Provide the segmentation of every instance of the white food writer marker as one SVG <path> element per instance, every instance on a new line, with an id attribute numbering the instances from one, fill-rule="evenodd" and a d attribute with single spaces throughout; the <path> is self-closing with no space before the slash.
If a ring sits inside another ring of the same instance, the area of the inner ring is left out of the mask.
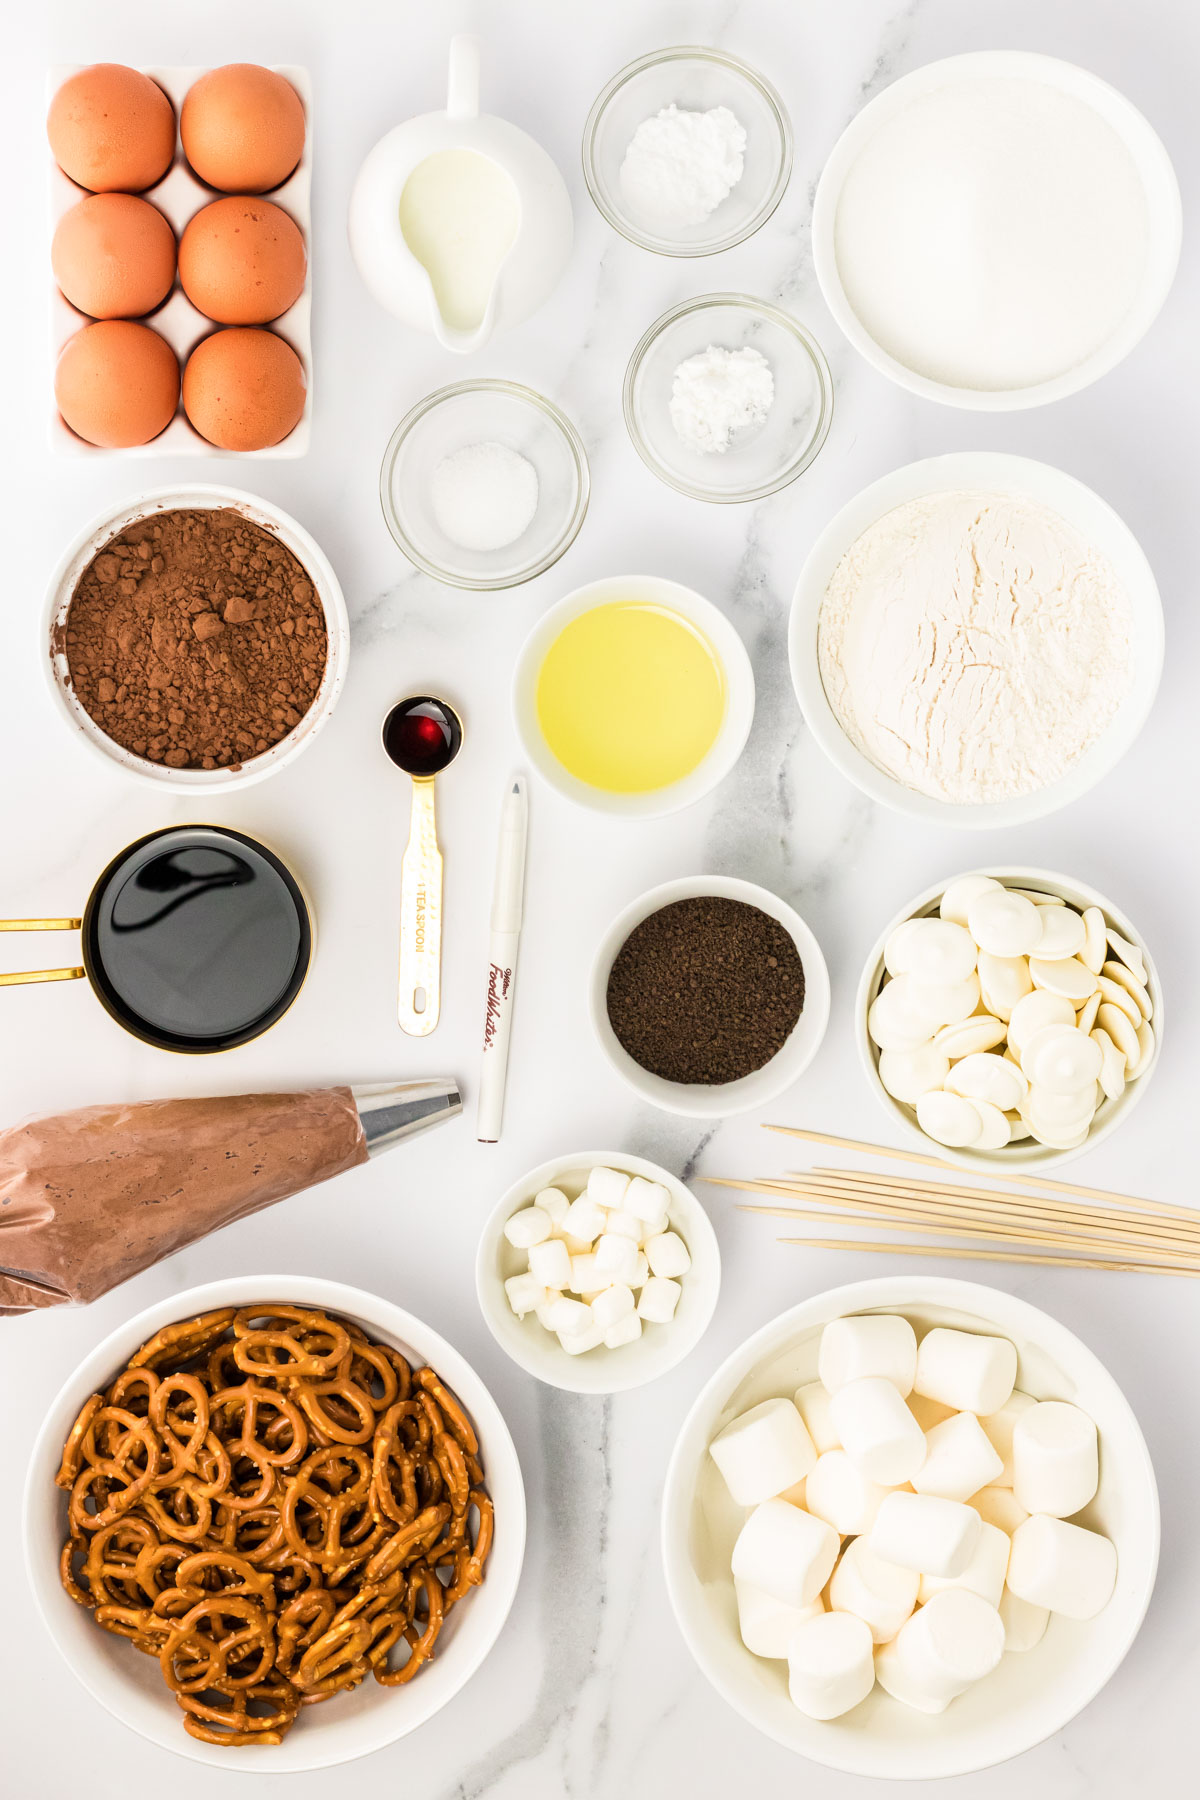
<path id="1" fill-rule="evenodd" d="M 497 1142 L 502 1124 L 518 950 L 523 911 L 528 815 L 526 777 L 517 773 L 509 783 L 502 809 L 496 872 L 491 916 L 488 981 L 476 1137 L 481 1144 Z"/>

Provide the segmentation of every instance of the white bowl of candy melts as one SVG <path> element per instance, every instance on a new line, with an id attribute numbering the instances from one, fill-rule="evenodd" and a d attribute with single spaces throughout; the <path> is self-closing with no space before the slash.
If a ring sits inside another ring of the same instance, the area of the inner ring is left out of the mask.
<path id="1" fill-rule="evenodd" d="M 1093 1147 L 1117 1127 L 1144 1091 L 1156 1062 L 1162 1030 L 1162 996 L 1157 974 L 1145 944 L 1125 915 L 1094 890 L 1049 871 L 998 868 L 966 874 L 928 889 L 891 921 L 867 959 L 858 994 L 855 1028 L 868 1078 L 891 1117 L 939 1156 L 970 1169 L 1015 1170 L 1061 1163 Z"/>
<path id="2" fill-rule="evenodd" d="M 477 1254 L 476 1283 L 480 1306 L 493 1337 L 522 1368 L 548 1384 L 577 1393 L 612 1393 L 640 1386 L 678 1364 L 698 1342 L 713 1316 L 720 1285 L 720 1258 L 715 1234 L 703 1206 L 680 1180 L 655 1164 L 623 1153 L 576 1152 L 543 1164 L 509 1188 L 485 1226 Z"/>
<path id="3" fill-rule="evenodd" d="M 1160 1540 L 1157 1490 L 1145 1442 L 1125 1398 L 1097 1358 L 1064 1327 L 1025 1302 L 985 1286 L 942 1278 L 889 1277 L 833 1289 L 785 1313 L 741 1345 L 709 1381 L 683 1424 L 669 1467 L 663 1503 L 663 1550 L 668 1590 L 680 1627 L 703 1672 L 735 1709 L 771 1738 L 819 1763 L 866 1776 L 921 1779 L 965 1774 L 1003 1761 L 1046 1739 L 1091 1700 L 1116 1670 L 1138 1631 L 1153 1588 Z"/>

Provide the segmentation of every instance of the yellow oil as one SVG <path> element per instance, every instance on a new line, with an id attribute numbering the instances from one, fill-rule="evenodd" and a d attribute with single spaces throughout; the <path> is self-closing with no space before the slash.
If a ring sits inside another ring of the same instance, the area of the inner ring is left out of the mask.
<path id="1" fill-rule="evenodd" d="M 690 774 L 714 746 L 726 709 L 726 679 L 722 664 L 708 639 L 678 612 L 657 603 L 631 598 L 600 603 L 568 623 L 550 646 L 539 670 L 536 698 L 539 725 L 548 747 L 567 771 L 585 784 L 613 793 L 641 793 L 666 787 Z"/>

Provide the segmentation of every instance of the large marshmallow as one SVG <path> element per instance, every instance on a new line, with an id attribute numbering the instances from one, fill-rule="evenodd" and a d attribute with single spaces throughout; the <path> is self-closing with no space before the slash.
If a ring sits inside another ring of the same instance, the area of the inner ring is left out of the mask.
<path id="1" fill-rule="evenodd" d="M 870 1535 L 870 1545 L 876 1556 L 918 1573 L 952 1578 L 965 1571 L 977 1546 L 982 1524 L 979 1514 L 966 1504 L 933 1496 L 897 1491 L 885 1496 Z"/>
<path id="2" fill-rule="evenodd" d="M 1022 1523 L 1013 1535 L 1007 1585 L 1017 1597 L 1079 1621 L 1095 1617 L 1110 1600 L 1116 1580 L 1117 1557 L 1115 1546 L 1104 1536 L 1056 1518 L 1036 1514 Z"/>
<path id="3" fill-rule="evenodd" d="M 958 1576 L 947 1578 L 922 1575 L 918 1597 L 921 1604 L 927 1603 L 935 1593 L 951 1588 L 962 1588 L 977 1594 L 991 1605 L 998 1608 L 1003 1594 L 1010 1555 L 1010 1540 L 1007 1534 L 997 1526 L 984 1522 L 981 1527 L 975 1550 L 965 1569 Z"/>
<path id="4" fill-rule="evenodd" d="M 763 1401 L 735 1419 L 710 1444 L 710 1454 L 722 1473 L 734 1502 L 750 1507 L 778 1495 L 809 1474 L 817 1460 L 815 1449 L 794 1402 L 780 1397 Z"/>
<path id="5" fill-rule="evenodd" d="M 878 1644 L 890 1641 L 912 1613 L 916 1603 L 921 1579 L 916 1572 L 885 1561 L 875 1554 L 866 1538 L 858 1537 L 848 1544 L 835 1569 L 829 1588 L 829 1603 L 834 1610 L 851 1613 L 865 1621 L 870 1628 L 874 1642 Z"/>
<path id="6" fill-rule="evenodd" d="M 790 1606 L 805 1607 L 817 1600 L 833 1569 L 840 1545 L 838 1536 L 828 1524 L 781 1499 L 769 1499 L 750 1512 L 735 1542 L 731 1563 L 733 1576 L 762 1589 Z"/>
<path id="7" fill-rule="evenodd" d="M 875 1684 L 872 1636 L 865 1622 L 847 1613 L 825 1613 L 800 1625 L 794 1634 L 788 1649 L 789 1694 L 798 1709 L 812 1719 L 828 1720 L 842 1716 L 865 1699 Z"/>
<path id="8" fill-rule="evenodd" d="M 918 1349 L 914 1385 L 916 1393 L 966 1413 L 993 1414 L 1005 1405 L 1012 1393 L 1016 1377 L 1017 1353 L 1010 1340 L 937 1326 L 926 1334 Z"/>
<path id="9" fill-rule="evenodd" d="M 1067 1402 L 1048 1401 L 1035 1404 L 1017 1419 L 1012 1438 L 1013 1490 L 1017 1501 L 1029 1512 L 1068 1518 L 1086 1506 L 1096 1494 L 1099 1476 L 1097 1429 L 1093 1421 L 1079 1408 Z"/>
<path id="10" fill-rule="evenodd" d="M 884 1376 L 875 1375 L 853 1380 L 833 1391 L 831 1406 L 833 1424 L 846 1452 L 872 1481 L 888 1488 L 911 1480 L 926 1456 L 926 1438 L 893 1382 Z"/>
<path id="11" fill-rule="evenodd" d="M 927 1714 L 942 1713 L 952 1700 L 996 1668 L 1004 1652 L 1005 1631 L 997 1609 L 968 1590 L 951 1589 L 937 1594 L 903 1626 L 895 1638 L 876 1653 L 877 1680 L 892 1697 Z"/>
<path id="12" fill-rule="evenodd" d="M 841 1448 L 828 1451 L 818 1457 L 807 1478 L 804 1503 L 810 1512 L 826 1521 L 843 1536 L 857 1536 L 871 1529 L 887 1489 L 871 1480 L 857 1463 Z"/>
<path id="13" fill-rule="evenodd" d="M 983 1487 L 994 1483 L 1003 1471 L 1003 1462 L 975 1415 L 968 1413 L 956 1413 L 931 1429 L 926 1435 L 926 1458 L 911 1480 L 916 1492 L 965 1502 Z"/>
<path id="14" fill-rule="evenodd" d="M 819 1379 L 796 1388 L 794 1402 L 804 1421 L 818 1454 L 841 1446 L 832 1418 L 830 1393 Z"/>
<path id="15" fill-rule="evenodd" d="M 914 1392 L 908 1398 L 909 1407 L 924 1432 L 928 1433 L 936 1425 L 948 1418 L 954 1416 L 954 1409 L 944 1405 L 940 1402 L 928 1399 Z"/>
<path id="16" fill-rule="evenodd" d="M 979 1513 L 984 1523 L 996 1526 L 1010 1537 L 1029 1514 L 1017 1501 L 1011 1488 L 995 1485 L 984 1488 L 970 1498 L 969 1505 Z"/>
<path id="17" fill-rule="evenodd" d="M 889 1380 L 903 1398 L 912 1391 L 917 1355 L 915 1332 L 908 1320 L 898 1315 L 873 1314 L 840 1318 L 829 1323 L 824 1329 L 819 1347 L 818 1372 L 821 1382 L 832 1393 L 849 1383 L 868 1377 L 880 1377 Z"/>
<path id="18" fill-rule="evenodd" d="M 742 1580 L 734 1582 L 740 1633 L 745 1646 L 754 1656 L 785 1661 L 790 1641 L 798 1627 L 808 1619 L 824 1612 L 824 1605 L 820 1598 L 807 1607 L 798 1608 L 785 1604 L 764 1590 Z"/>
<path id="19" fill-rule="evenodd" d="M 1013 1483 L 1012 1446 L 1013 1432 L 1018 1418 L 1037 1403 L 1033 1397 L 1015 1389 L 1005 1405 L 993 1413 L 982 1417 L 980 1423 L 1002 1460 L 1003 1470 L 992 1485 L 1012 1488 Z"/>
<path id="20" fill-rule="evenodd" d="M 1006 1584 L 999 1603 L 999 1612 L 1005 1627 L 1005 1647 L 1007 1651 L 1024 1652 L 1036 1647 L 1044 1635 L 1049 1621 L 1049 1610 L 1017 1597 Z"/>

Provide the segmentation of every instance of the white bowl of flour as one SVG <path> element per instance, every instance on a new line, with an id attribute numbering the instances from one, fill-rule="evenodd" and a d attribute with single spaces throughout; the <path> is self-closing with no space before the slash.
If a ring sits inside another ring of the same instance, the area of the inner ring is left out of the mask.
<path id="1" fill-rule="evenodd" d="M 826 754 L 856 786 L 885 806 L 928 821 L 979 829 L 1015 825 L 1049 814 L 1084 794 L 1112 769 L 1137 736 L 1155 698 L 1163 661 L 1163 614 L 1154 575 L 1130 529 L 1098 495 L 1070 475 L 1026 458 L 985 452 L 952 454 L 908 465 L 871 484 L 840 510 L 816 541 L 802 569 L 792 607 L 788 645 L 793 683 L 807 723 Z"/>
<path id="2" fill-rule="evenodd" d="M 1182 205 L 1170 159 L 1150 124 L 1124 96 L 1085 69 L 1051 57 L 1021 52 L 982 52 L 932 62 L 891 84 L 857 115 L 835 146 L 817 187 L 812 228 L 816 273 L 830 311 L 850 342 L 874 367 L 911 392 L 958 407 L 996 411 L 1039 406 L 1085 388 L 1124 358 L 1151 325 L 1172 285 L 1180 250 Z"/>

